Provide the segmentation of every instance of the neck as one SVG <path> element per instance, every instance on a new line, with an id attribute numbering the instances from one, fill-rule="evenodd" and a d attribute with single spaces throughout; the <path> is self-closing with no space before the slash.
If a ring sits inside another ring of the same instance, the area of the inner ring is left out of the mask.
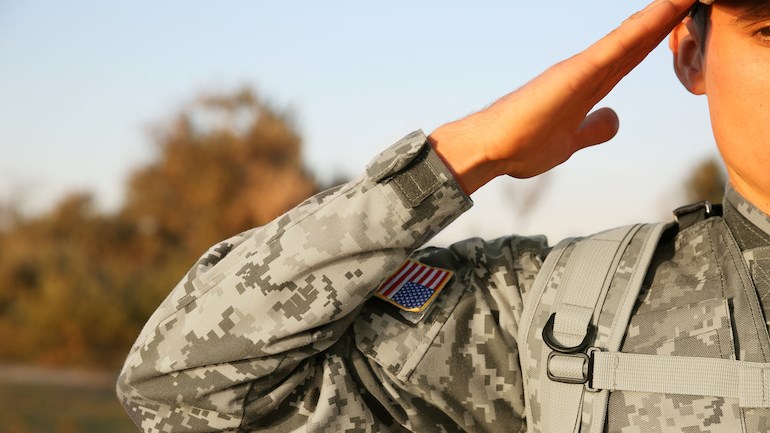
<path id="1" fill-rule="evenodd" d="M 770 215 L 770 191 L 765 190 L 760 186 L 746 180 L 736 173 L 728 170 L 731 184 L 735 190 L 743 196 L 747 200 L 766 215 Z"/>

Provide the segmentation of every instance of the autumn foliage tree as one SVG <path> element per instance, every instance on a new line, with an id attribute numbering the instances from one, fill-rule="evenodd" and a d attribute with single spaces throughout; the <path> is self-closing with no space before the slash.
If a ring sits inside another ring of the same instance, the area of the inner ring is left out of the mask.
<path id="1" fill-rule="evenodd" d="M 155 135 L 157 155 L 152 162 L 135 170 L 129 179 L 124 207 L 108 215 L 96 212 L 91 194 L 77 193 L 66 197 L 48 213 L 31 218 L 14 218 L 0 232 L 0 360 L 7 362 L 33 362 L 60 365 L 117 367 L 147 318 L 200 254 L 209 246 L 248 228 L 265 224 L 317 190 L 316 183 L 301 162 L 301 140 L 288 115 L 272 108 L 246 88 L 231 94 L 203 96 L 183 109 L 169 124 L 161 127 Z"/>

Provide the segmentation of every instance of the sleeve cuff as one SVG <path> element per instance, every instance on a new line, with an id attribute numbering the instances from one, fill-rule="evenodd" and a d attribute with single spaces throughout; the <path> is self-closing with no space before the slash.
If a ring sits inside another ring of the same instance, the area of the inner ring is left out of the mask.
<path id="1" fill-rule="evenodd" d="M 367 173 L 373 182 L 391 185 L 407 207 L 417 207 L 426 199 L 443 188 L 450 190 L 451 195 L 460 195 L 466 209 L 472 207 L 472 201 L 468 195 L 464 193 L 451 172 L 427 142 L 427 138 L 422 131 L 418 130 L 406 136 L 377 156 L 367 167 Z"/>
<path id="2" fill-rule="evenodd" d="M 390 204 L 389 208 L 398 215 L 402 222 L 402 229 L 412 233 L 412 238 L 418 245 L 427 241 L 472 206 L 473 202 L 464 192 L 448 168 L 427 142 L 427 138 L 421 130 L 408 135 L 376 157 L 367 167 L 367 174 L 371 182 L 379 187 Z"/>

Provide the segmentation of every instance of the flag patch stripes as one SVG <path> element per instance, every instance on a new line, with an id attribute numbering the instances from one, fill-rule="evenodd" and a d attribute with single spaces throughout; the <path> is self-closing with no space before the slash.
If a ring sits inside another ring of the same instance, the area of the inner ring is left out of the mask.
<path id="1" fill-rule="evenodd" d="M 429 266 L 413 260 L 407 260 L 401 267 L 379 286 L 375 293 L 376 296 L 395 305 L 401 309 L 412 312 L 420 312 L 427 307 L 452 276 L 452 271 Z"/>

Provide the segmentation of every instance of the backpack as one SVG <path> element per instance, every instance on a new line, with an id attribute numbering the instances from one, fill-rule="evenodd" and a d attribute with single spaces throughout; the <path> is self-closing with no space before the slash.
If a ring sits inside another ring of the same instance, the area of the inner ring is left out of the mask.
<path id="1" fill-rule="evenodd" d="M 616 390 L 736 398 L 741 408 L 770 408 L 770 364 L 728 359 L 637 354 L 620 352 L 633 309 L 649 266 L 663 233 L 676 228 L 677 222 L 664 223 L 631 225 L 603 232 L 584 238 L 572 238 L 562 241 L 549 253 L 528 295 L 518 331 L 519 353 L 524 381 L 528 428 L 530 432 L 574 433 L 589 425 L 592 433 L 603 432 L 606 420 L 609 393 Z M 679 226 L 692 224 L 699 210 L 708 218 L 713 212 L 710 204 L 706 203 L 678 209 Z"/>

